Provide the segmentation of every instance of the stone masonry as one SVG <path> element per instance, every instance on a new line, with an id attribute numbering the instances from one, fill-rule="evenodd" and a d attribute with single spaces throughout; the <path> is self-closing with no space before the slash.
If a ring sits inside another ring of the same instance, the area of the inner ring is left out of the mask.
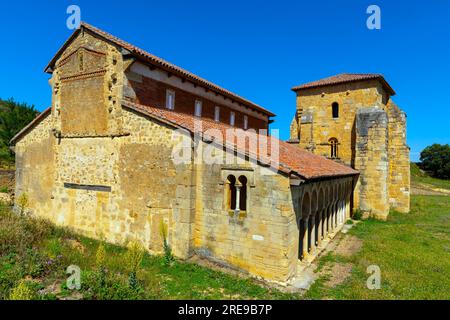
<path id="1" fill-rule="evenodd" d="M 381 75 L 363 74 L 342 74 L 292 88 L 297 94 L 297 110 L 291 125 L 291 142 L 313 153 L 327 157 L 356 169 L 361 173 L 353 197 L 352 206 L 381 219 L 386 219 L 391 209 L 403 212 L 409 212 L 410 191 L 409 148 L 406 143 L 406 116 L 391 99 L 395 93 Z M 337 142 L 332 153 L 332 141 Z"/>
<path id="2" fill-rule="evenodd" d="M 279 141 L 280 162 L 275 168 L 254 160 L 255 154 L 250 153 L 245 142 L 243 146 L 232 140 L 232 150 L 224 151 L 222 146 L 203 132 L 193 130 L 193 124 L 200 122 L 208 129 L 221 130 L 236 128 L 267 129 L 273 113 L 87 24 L 74 33 L 48 65 L 47 72 L 51 74 L 52 105 L 12 140 L 16 156 L 16 199 L 25 193 L 29 197 L 28 212 L 91 237 L 125 245 L 130 240 L 138 240 L 152 253 L 158 254 L 163 251 L 162 226 L 168 226 L 168 241 L 178 259 L 186 259 L 196 254 L 270 281 L 287 282 L 297 275 L 298 261 L 315 254 L 315 248 L 343 225 L 350 214 L 350 200 L 359 174 L 353 169 Z M 204 163 L 196 151 L 205 149 L 223 158 L 233 152 L 233 162 Z M 181 144 L 183 152 L 191 152 L 185 163 L 174 162 L 174 152 Z M 203 114 L 194 114 L 194 107 L 200 99 L 203 103 Z M 168 93 L 174 93 L 173 108 L 166 108 Z M 393 174 L 391 178 L 401 183 L 402 177 Z M 256 137 L 268 137 L 266 132 Z"/>

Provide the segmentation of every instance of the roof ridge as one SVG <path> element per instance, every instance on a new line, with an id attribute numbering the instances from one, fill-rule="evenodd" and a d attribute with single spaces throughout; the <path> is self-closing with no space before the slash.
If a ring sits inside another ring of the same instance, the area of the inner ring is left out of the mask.
<path id="1" fill-rule="evenodd" d="M 114 43 L 139 56 L 144 59 L 148 59 L 162 67 L 178 73 L 185 77 L 186 77 L 207 87 L 231 98 L 237 100 L 237 102 L 251 107 L 271 117 L 277 116 L 267 109 L 243 97 L 224 88 L 193 73 L 151 53 L 109 33 L 94 26 L 82 20 L 79 27 L 59 50 L 55 56 L 51 61 L 46 68 L 46 70 L 50 68 L 55 63 L 57 58 L 70 42 L 75 35 L 83 28 L 99 35 L 109 41 Z"/>
<path id="2" fill-rule="evenodd" d="M 278 170 L 287 174 L 294 173 L 305 179 L 326 178 L 349 176 L 359 174 L 357 171 L 345 165 L 337 163 L 322 156 L 311 153 L 296 146 L 291 145 L 275 136 L 267 135 L 272 139 L 266 139 L 267 144 L 274 138 L 279 145 L 278 154 Z M 160 121 L 171 124 L 176 127 L 180 127 L 192 133 L 196 133 L 189 121 L 194 121 L 197 119 L 194 115 L 188 114 L 182 114 L 171 110 L 144 105 L 126 100 L 122 100 L 122 105 L 136 111 L 148 116 L 153 117 Z M 243 130 L 242 128 L 238 128 L 222 122 L 218 123 L 211 119 L 205 118 L 200 118 L 201 121 L 205 121 L 209 126 L 202 126 L 201 134 L 205 134 L 210 129 L 224 130 L 228 129 Z M 243 150 L 238 151 L 252 157 L 256 157 L 256 160 L 264 160 L 259 153 L 255 155 L 253 151 L 247 150 L 245 145 Z M 225 137 L 222 142 L 227 144 L 231 142 L 236 150 L 243 148 L 236 143 L 228 141 Z M 249 131 L 257 136 L 261 136 L 261 134 L 255 131 Z M 270 152 L 267 156 L 271 156 Z"/>
<path id="3" fill-rule="evenodd" d="M 347 83 L 361 81 L 374 79 L 378 79 L 382 84 L 386 90 L 390 95 L 395 95 L 395 91 L 393 89 L 385 79 L 383 74 L 379 73 L 341 73 L 334 75 L 330 76 L 296 86 L 292 88 L 294 92 L 304 89 L 314 88 L 318 87 L 334 85 L 343 83 Z"/>

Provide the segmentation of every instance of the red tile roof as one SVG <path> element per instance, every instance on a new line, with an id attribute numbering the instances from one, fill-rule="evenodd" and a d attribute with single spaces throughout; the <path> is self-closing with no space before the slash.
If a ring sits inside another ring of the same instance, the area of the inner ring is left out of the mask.
<path id="1" fill-rule="evenodd" d="M 328 178 L 357 175 L 358 172 L 347 166 L 335 162 L 324 157 L 313 154 L 281 140 L 274 138 L 279 146 L 279 162 L 276 169 L 286 174 L 294 173 L 307 180 L 311 179 Z M 229 129 L 237 129 L 229 125 L 206 118 L 201 118 L 201 132 L 198 132 L 196 125 L 200 119 L 194 116 L 156 107 L 142 105 L 124 100 L 122 103 L 124 107 L 128 108 L 145 115 L 149 116 L 167 124 L 189 131 L 190 133 L 201 134 L 206 138 L 207 131 L 213 129 L 219 130 L 224 138 L 231 138 L 226 136 L 225 131 Z M 269 163 L 268 158 L 261 155 L 250 152 L 249 148 L 247 143 L 233 138 L 234 140 L 227 139 L 226 145 L 236 149 L 240 154 L 244 154 L 254 159 Z M 44 111 L 22 130 L 11 140 L 12 146 L 22 137 L 47 116 L 51 114 L 51 106 Z M 249 135 L 256 135 L 256 141 L 260 141 L 260 134 L 248 131 Z M 270 153 L 271 139 L 267 139 L 267 149 Z"/>
<path id="2" fill-rule="evenodd" d="M 334 177 L 358 175 L 358 172 L 347 166 L 335 162 L 324 157 L 313 154 L 281 140 L 275 138 L 279 145 L 279 163 L 276 169 L 287 174 L 293 173 L 305 179 L 327 178 Z M 125 107 L 156 119 L 162 122 L 167 123 L 179 128 L 185 129 L 192 133 L 204 135 L 208 130 L 213 129 L 219 130 L 224 138 L 226 138 L 225 130 L 230 129 L 235 129 L 232 126 L 206 118 L 198 118 L 194 116 L 156 107 L 137 104 L 129 101 L 124 100 L 122 104 Z M 244 154 L 253 159 L 260 160 L 267 160 L 267 158 L 251 153 L 247 143 L 237 140 L 233 138 L 233 140 L 227 139 L 226 145 L 235 148 L 240 154 Z M 197 132 L 196 124 L 201 120 L 201 132 Z M 256 134 L 257 140 L 261 135 L 249 131 L 248 134 Z M 267 150 L 270 150 L 270 139 L 267 139 L 268 145 Z"/>
<path id="3" fill-rule="evenodd" d="M 83 28 L 88 31 L 122 48 L 127 50 L 132 54 L 142 60 L 155 66 L 193 82 L 194 83 L 205 87 L 215 92 L 223 95 L 237 102 L 254 109 L 270 117 L 276 116 L 275 114 L 264 108 L 242 97 L 208 81 L 188 71 L 177 66 L 158 57 L 122 40 L 108 33 L 86 23 L 82 21 L 80 28 L 73 33 L 52 59 L 45 69 L 45 72 L 51 72 L 57 60 L 71 42 Z"/>
<path id="4" fill-rule="evenodd" d="M 348 83 L 375 79 L 380 81 L 387 92 L 391 95 L 395 95 L 395 92 L 392 87 L 388 84 L 383 75 L 379 74 L 365 74 L 345 73 L 337 75 L 315 81 L 297 86 L 291 89 L 296 92 L 305 89 L 315 88 L 323 86 L 328 86 L 338 84 Z"/>

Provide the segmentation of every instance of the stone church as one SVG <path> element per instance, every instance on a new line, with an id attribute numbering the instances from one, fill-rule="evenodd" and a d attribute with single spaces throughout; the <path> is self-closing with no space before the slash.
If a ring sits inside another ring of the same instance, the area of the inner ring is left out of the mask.
<path id="1" fill-rule="evenodd" d="M 342 74 L 294 87 L 293 91 L 297 93 L 297 111 L 291 125 L 291 138 L 289 142 L 315 154 L 322 155 L 356 169 L 361 175 L 356 185 L 352 203 L 355 207 L 379 219 L 386 219 L 391 208 L 400 212 L 409 212 L 410 204 L 410 151 L 406 141 L 406 115 L 391 99 L 396 93 L 381 74 Z"/>
<path id="2" fill-rule="evenodd" d="M 372 206 L 367 193 L 383 189 L 391 206 L 406 206 L 406 177 L 403 172 L 391 168 L 390 156 L 403 150 L 400 136 L 391 144 L 390 132 L 404 133 L 404 116 L 388 99 L 392 92 L 382 78 L 325 87 L 297 88 L 298 100 L 297 116 L 292 129 L 293 139 L 285 143 L 267 133 L 274 114 L 266 109 L 227 90 L 92 26 L 83 23 L 64 44 L 44 70 L 51 75 L 52 105 L 11 140 L 16 156 L 16 199 L 25 193 L 28 198 L 27 212 L 39 216 L 88 236 L 119 244 L 134 240 L 140 241 L 153 253 L 161 253 L 163 244 L 161 227 L 168 227 L 168 241 L 177 257 L 184 260 L 197 255 L 271 281 L 287 283 L 302 271 L 302 264 L 314 258 L 340 229 L 351 214 L 354 204 Z M 339 118 L 325 119 L 329 112 L 327 102 L 340 104 Z M 329 154 L 328 136 L 335 138 L 333 154 Z M 358 181 L 359 173 L 356 168 L 366 176 L 368 180 Z M 205 151 L 215 159 L 205 162 Z M 398 122 L 391 125 L 393 111 Z M 359 106 L 350 112 L 352 101 Z M 370 106 L 365 113 L 362 106 Z M 377 145 L 385 137 L 385 144 Z M 379 179 L 373 171 L 379 171 Z M 398 187 L 387 187 L 396 183 Z"/>

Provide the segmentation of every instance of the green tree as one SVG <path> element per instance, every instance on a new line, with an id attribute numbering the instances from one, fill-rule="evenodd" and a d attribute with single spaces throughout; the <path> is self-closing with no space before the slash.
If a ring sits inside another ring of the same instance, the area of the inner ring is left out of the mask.
<path id="1" fill-rule="evenodd" d="M 12 153 L 9 150 L 10 141 L 14 136 L 34 119 L 39 113 L 34 106 L 31 106 L 25 103 L 19 103 L 11 99 L 5 101 L 0 99 L 0 159 L 4 161 L 12 162 L 14 158 Z"/>
<path id="2" fill-rule="evenodd" d="M 437 178 L 446 179 L 450 179 L 450 145 L 448 144 L 442 145 L 438 144 L 434 144 L 427 147 L 421 152 L 420 161 L 421 159 L 421 168 L 426 171 L 427 171 Z"/>

